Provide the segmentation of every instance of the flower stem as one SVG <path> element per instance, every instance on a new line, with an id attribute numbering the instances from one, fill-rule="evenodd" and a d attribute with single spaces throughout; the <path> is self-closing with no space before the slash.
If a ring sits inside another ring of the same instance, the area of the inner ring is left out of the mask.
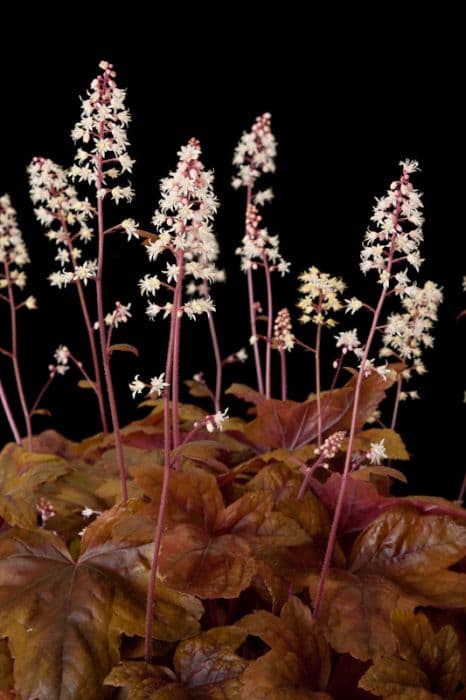
<path id="1" fill-rule="evenodd" d="M 265 380 L 265 389 L 266 399 L 271 399 L 271 355 L 272 347 L 271 342 L 273 330 L 273 308 L 272 285 L 270 268 L 266 256 L 264 255 L 263 259 L 266 282 L 267 298 L 267 336 L 268 340 L 266 346 L 266 357 Z"/>
<path id="2" fill-rule="evenodd" d="M 5 274 L 7 282 L 8 297 L 10 312 L 11 334 L 11 341 L 12 345 L 11 356 L 18 394 L 25 422 L 27 435 L 27 442 L 28 450 L 32 452 L 32 434 L 31 421 L 26 401 L 19 364 L 18 355 L 17 321 L 16 316 L 16 308 L 13 285 L 10 274 L 8 261 L 4 257 L 4 262 Z"/>
<path id="3" fill-rule="evenodd" d="M 320 449 L 322 441 L 322 417 L 321 394 L 320 358 L 320 357 L 322 326 L 319 322 L 317 326 L 316 335 L 316 341 L 314 357 L 315 365 L 315 379 L 316 391 L 317 413 L 317 444 Z"/>
<path id="4" fill-rule="evenodd" d="M 214 406 L 216 412 L 220 410 L 221 406 L 222 373 L 222 363 L 215 323 L 212 314 L 208 312 L 208 319 L 209 327 L 216 365 L 216 378 L 215 393 Z"/>
<path id="5" fill-rule="evenodd" d="M 176 262 L 179 270 L 174 299 L 174 307 L 172 317 L 172 321 L 174 324 L 172 354 L 173 352 L 173 361 L 172 370 L 173 374 L 172 385 L 172 405 L 173 427 L 173 446 L 175 449 L 180 445 L 181 439 L 179 420 L 179 372 L 180 350 L 180 340 L 181 332 L 183 277 L 184 270 L 183 265 L 183 250 L 176 252 Z"/>
<path id="6" fill-rule="evenodd" d="M 11 430 L 16 443 L 21 445 L 21 438 L 13 415 L 10 407 L 9 402 L 4 389 L 1 379 L 0 380 L 0 399 L 5 413 Z"/>
<path id="7" fill-rule="evenodd" d="M 98 314 L 99 334 L 103 367 L 114 435 L 117 460 L 119 468 L 121 489 L 121 497 L 123 504 L 126 504 L 128 495 L 127 493 L 126 472 L 117 408 L 111 372 L 109 354 L 107 350 L 107 340 L 106 336 L 102 286 L 104 263 L 104 230 L 103 201 L 100 195 L 103 185 L 102 156 L 97 156 L 97 163 L 97 200 L 98 240 L 98 258 L 96 280 L 97 312 Z"/>
<path id="8" fill-rule="evenodd" d="M 262 395 L 264 392 L 264 387 L 260 354 L 257 339 L 256 312 L 254 294 L 254 287 L 252 274 L 252 270 L 249 268 L 246 272 L 247 280 L 249 305 L 249 309 L 251 336 L 253 340 L 253 351 L 255 363 L 258 390 Z M 248 185 L 247 190 L 246 213 L 252 200 L 252 186 Z"/>
<path id="9" fill-rule="evenodd" d="M 402 388 L 403 378 L 401 374 L 399 374 L 397 380 L 397 386 L 395 400 L 390 427 L 393 431 L 396 425 L 399 407 L 400 399 Z"/>
<path id="10" fill-rule="evenodd" d="M 314 605 L 313 618 L 318 619 L 324 591 L 325 584 L 328 574 L 332 558 L 345 496 L 347 482 L 351 468 L 351 463 L 354 440 L 356 433 L 358 412 L 360 397 L 366 364 L 378 324 L 384 302 L 389 288 L 383 285 L 379 300 L 375 309 L 370 329 L 361 360 L 360 367 L 356 382 L 353 407 L 345 461 L 339 492 L 331 526 Z M 398 204 L 393 215 L 393 230 L 386 268 L 388 275 L 390 275 L 394 256 L 398 220 L 401 212 L 402 199 L 399 187 L 397 193 Z"/>
<path id="11" fill-rule="evenodd" d="M 279 350 L 280 357 L 281 377 L 281 398 L 284 402 L 287 398 L 287 367 L 286 352 L 282 347 Z"/>
<path id="12" fill-rule="evenodd" d="M 95 380 L 95 389 L 103 432 L 108 434 L 108 424 L 103 394 L 101 370 L 99 362 L 96 342 L 94 332 L 90 318 L 88 307 L 81 280 L 79 278 L 75 280 L 76 288 L 87 332 L 93 365 Z M 66 219 L 63 213 L 61 213 L 59 219 L 63 230 L 66 236 L 66 241 L 70 255 L 70 259 L 74 271 L 76 267 L 75 259 L 73 254 L 74 250 L 72 240 L 68 230 Z"/>

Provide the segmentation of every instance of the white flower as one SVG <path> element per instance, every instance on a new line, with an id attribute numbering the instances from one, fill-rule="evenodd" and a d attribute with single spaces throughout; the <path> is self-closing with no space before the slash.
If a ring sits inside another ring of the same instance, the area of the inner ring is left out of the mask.
<path id="1" fill-rule="evenodd" d="M 164 372 L 157 377 L 151 378 L 150 383 L 150 394 L 156 394 L 157 396 L 161 396 L 165 388 L 170 385 L 164 381 Z"/>
<path id="2" fill-rule="evenodd" d="M 235 353 L 236 359 L 242 363 L 246 361 L 248 357 L 248 354 L 245 348 L 241 348 L 240 350 Z"/>
<path id="3" fill-rule="evenodd" d="M 36 310 L 37 308 L 37 301 L 35 297 L 31 295 L 25 300 L 24 304 L 28 310 Z"/>
<path id="4" fill-rule="evenodd" d="M 172 281 L 177 281 L 179 273 L 179 269 L 177 265 L 175 264 L 167 264 L 166 269 L 162 272 L 166 275 L 167 279 L 168 284 Z"/>
<path id="5" fill-rule="evenodd" d="M 58 364 L 67 365 L 69 360 L 70 352 L 68 347 L 64 345 L 60 345 L 56 350 L 54 354 L 55 359 Z"/>
<path id="6" fill-rule="evenodd" d="M 218 411 L 213 415 L 207 416 L 205 420 L 206 422 L 206 428 L 211 434 L 217 430 L 222 430 L 223 423 L 227 416 L 228 408 L 223 411 Z"/>
<path id="7" fill-rule="evenodd" d="M 152 276 L 146 274 L 143 279 L 140 280 L 138 284 L 139 286 L 141 295 L 150 294 L 155 294 L 156 291 L 160 289 L 161 284 L 160 281 L 156 275 Z"/>
<path id="8" fill-rule="evenodd" d="M 271 129 L 271 113 L 265 113 L 257 118 L 250 132 L 244 132 L 235 150 L 233 164 L 237 166 L 238 172 L 232 183 L 233 187 L 237 188 L 241 186 L 252 186 L 257 178 L 263 173 L 275 172 L 276 142 Z M 264 201 L 271 195 L 267 194 Z M 259 197 L 259 203 L 263 203 Z"/>
<path id="9" fill-rule="evenodd" d="M 132 393 L 132 397 L 133 399 L 145 389 L 147 385 L 139 379 L 140 374 L 136 375 L 133 381 L 129 383 L 129 387 Z"/>
<path id="10" fill-rule="evenodd" d="M 122 221 L 120 225 L 128 237 L 128 242 L 132 237 L 139 238 L 138 229 L 139 223 L 138 225 L 133 218 L 129 218 Z"/>
<path id="11" fill-rule="evenodd" d="M 342 348 L 344 353 L 353 351 L 361 345 L 360 341 L 357 337 L 357 328 L 351 330 L 342 332 L 334 336 L 337 341 L 336 346 Z"/>
<path id="12" fill-rule="evenodd" d="M 384 445 L 384 438 L 380 442 L 376 443 L 370 443 L 370 449 L 367 453 L 366 456 L 369 460 L 371 464 L 379 465 L 383 459 L 386 459 L 387 457 L 386 451 Z"/>
<path id="13" fill-rule="evenodd" d="M 86 518 L 88 518 L 92 516 L 93 515 L 100 515 L 102 511 L 96 511 L 87 506 L 81 511 L 82 516 Z"/>

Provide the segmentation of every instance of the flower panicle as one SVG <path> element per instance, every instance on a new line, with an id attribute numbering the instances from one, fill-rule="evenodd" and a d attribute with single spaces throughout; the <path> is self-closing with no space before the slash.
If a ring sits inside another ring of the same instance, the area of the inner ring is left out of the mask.
<path id="1" fill-rule="evenodd" d="M 100 73 L 92 82 L 86 98 L 82 100 L 81 117 L 72 131 L 72 138 L 75 143 L 81 143 L 75 156 L 75 161 L 70 170 L 71 176 L 77 180 L 98 186 L 98 197 L 102 199 L 109 195 L 117 205 L 121 201 L 131 201 L 134 195 L 130 182 L 123 185 L 118 183 L 121 176 L 131 173 L 135 161 L 128 155 L 128 144 L 127 129 L 131 116 L 125 105 L 126 91 L 116 85 L 116 73 L 112 64 L 102 60 L 99 65 Z"/>
<path id="2" fill-rule="evenodd" d="M 271 129 L 271 114 L 267 112 L 257 117 L 250 131 L 243 133 L 234 153 L 233 163 L 237 168 L 237 173 L 232 181 L 232 186 L 236 189 L 243 187 L 253 187 L 256 181 L 262 174 L 275 172 L 275 161 L 277 149 L 276 140 Z M 255 205 L 260 206 L 274 198 L 272 190 L 268 189 L 255 195 Z"/>
<path id="3" fill-rule="evenodd" d="M 342 309 L 343 305 L 340 297 L 346 286 L 342 279 L 320 271 L 317 267 L 313 266 L 298 277 L 302 283 L 298 289 L 301 294 L 301 298 L 297 304 L 298 308 L 303 312 L 299 320 L 304 324 L 311 322 L 317 325 L 325 325 L 331 327 L 336 326 L 336 320 L 330 315 Z"/>

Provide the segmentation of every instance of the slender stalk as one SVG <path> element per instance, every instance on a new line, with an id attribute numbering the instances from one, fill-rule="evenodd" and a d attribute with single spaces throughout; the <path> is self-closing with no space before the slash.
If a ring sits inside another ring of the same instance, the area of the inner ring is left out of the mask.
<path id="1" fill-rule="evenodd" d="M 249 306 L 251 336 L 254 340 L 253 345 L 253 351 L 255 363 L 258 390 L 262 395 L 264 392 L 264 386 L 260 353 L 257 341 L 256 308 L 255 310 L 254 288 L 252 270 L 248 269 L 246 273 L 247 279 Z M 252 200 L 252 186 L 248 185 L 247 189 L 246 212 Z"/>
<path id="2" fill-rule="evenodd" d="M 97 310 L 98 314 L 99 334 L 103 367 L 115 441 L 115 445 L 120 476 L 121 496 L 124 505 L 127 501 L 127 494 L 126 471 L 117 408 L 111 372 L 109 355 L 107 348 L 102 284 L 103 280 L 104 258 L 104 226 L 103 203 L 102 198 L 98 195 L 97 200 L 98 240 L 98 257 L 96 281 Z M 102 156 L 97 156 L 97 192 L 101 192 L 103 185 Z M 103 127 L 101 127 L 100 138 L 103 138 Z"/>
<path id="3" fill-rule="evenodd" d="M 457 501 L 456 501 L 460 507 L 463 503 L 466 489 L 466 471 L 465 473 L 460 490 Z"/>
<path id="4" fill-rule="evenodd" d="M 32 432 L 31 421 L 28 409 L 23 386 L 18 357 L 17 319 L 16 318 L 16 306 L 14 296 L 14 291 L 9 269 L 9 262 L 4 257 L 4 265 L 7 284 L 7 288 L 10 312 L 11 336 L 11 341 L 12 345 L 11 356 L 18 394 L 25 422 L 27 435 L 27 442 L 28 450 L 32 452 Z"/>
<path id="5" fill-rule="evenodd" d="M 264 255 L 263 259 L 266 282 L 267 298 L 267 333 L 266 356 L 265 381 L 265 389 L 266 399 L 271 399 L 271 364 L 272 344 L 271 344 L 273 329 L 273 308 L 272 285 L 270 268 L 266 256 Z"/>
<path id="6" fill-rule="evenodd" d="M 402 388 L 403 378 L 401 374 L 399 374 L 397 380 L 397 386 L 395 400 L 390 427 L 393 431 L 396 425 L 399 407 L 400 399 Z"/>
<path id="7" fill-rule="evenodd" d="M 81 308 L 88 337 L 92 360 L 95 380 L 95 393 L 97 398 L 103 433 L 108 433 L 108 424 L 103 393 L 102 379 L 100 365 L 98 358 L 97 346 L 94 332 L 90 317 L 87 303 L 84 292 L 82 281 L 78 278 L 75 283 Z M 71 264 L 74 270 L 76 266 L 73 254 L 73 246 L 65 218 L 61 212 L 59 219 L 62 227 L 66 235 L 66 241 L 70 255 Z"/>
<path id="8" fill-rule="evenodd" d="M 281 398 L 284 402 L 287 398 L 287 367 L 286 352 L 282 347 L 279 350 L 280 357 L 281 377 Z"/>
<path id="9" fill-rule="evenodd" d="M 334 375 L 330 389 L 331 392 L 335 387 L 342 367 L 344 355 L 342 351 L 337 362 L 337 366 L 336 366 Z"/>
<path id="10" fill-rule="evenodd" d="M 171 316 L 174 321 L 173 344 L 173 365 L 172 370 L 173 374 L 172 385 L 172 406 L 173 428 L 173 446 L 175 449 L 180 445 L 181 439 L 179 420 L 179 372 L 180 346 L 182 311 L 181 308 L 182 304 L 183 278 L 184 271 L 183 262 L 183 250 L 176 252 L 176 262 L 179 272 L 176 286 L 174 302 L 174 314 Z"/>
<path id="11" fill-rule="evenodd" d="M 214 403 L 215 410 L 216 412 L 220 411 L 221 405 L 222 374 L 222 363 L 215 323 L 212 314 L 208 312 L 208 319 L 209 327 L 216 365 L 216 379 Z"/>
<path id="12" fill-rule="evenodd" d="M 264 394 L 264 385 L 263 381 L 261 360 L 257 338 L 256 313 L 255 306 L 253 281 L 252 274 L 252 270 L 248 269 L 246 273 L 247 278 L 249 302 L 251 337 L 253 340 L 253 351 L 255 363 L 258 389 L 259 393 Z"/>
<path id="13" fill-rule="evenodd" d="M 46 392 L 50 386 L 52 382 L 55 377 L 56 372 L 57 371 L 53 370 L 42 388 L 39 393 L 30 411 L 30 416 L 35 411 Z"/>
<path id="14" fill-rule="evenodd" d="M 4 389 L 1 379 L 0 380 L 0 399 L 11 430 L 16 443 L 21 445 L 21 439 L 18 428 L 15 421 L 13 414 L 10 407 L 9 402 Z"/>
<path id="15" fill-rule="evenodd" d="M 154 536 L 154 547 L 146 604 L 145 637 L 145 662 L 150 663 L 152 659 L 152 645 L 153 623 L 154 599 L 162 535 L 168 498 L 168 492 L 171 469 L 170 453 L 171 449 L 170 411 L 169 398 L 170 386 L 164 391 L 164 466 L 163 479 L 157 521 Z M 174 332 L 176 321 L 176 307 L 175 302 L 172 308 L 169 339 L 167 353 L 165 375 L 165 381 L 170 385 L 173 365 Z"/>
<path id="16" fill-rule="evenodd" d="M 316 335 L 316 343 L 314 356 L 315 364 L 315 380 L 316 390 L 317 412 L 317 444 L 320 449 L 322 441 L 322 417 L 321 394 L 320 358 L 320 357 L 322 326 L 319 322 L 317 326 Z"/>
<path id="17" fill-rule="evenodd" d="M 347 482 L 351 467 L 351 462 L 354 440 L 356 433 L 357 417 L 365 367 L 376 331 L 382 309 L 388 290 L 384 285 L 375 310 L 367 340 L 361 360 L 360 368 L 356 382 L 352 415 L 346 455 L 340 488 L 329 535 L 327 546 L 316 595 L 313 615 L 314 619 L 318 618 L 325 585 L 333 554 L 345 495 Z M 394 221 L 393 226 L 394 232 L 391 238 L 391 242 L 387 265 L 387 273 L 391 273 L 396 237 L 396 230 L 401 209 L 401 197 L 398 189 L 398 204 L 393 217 Z"/>

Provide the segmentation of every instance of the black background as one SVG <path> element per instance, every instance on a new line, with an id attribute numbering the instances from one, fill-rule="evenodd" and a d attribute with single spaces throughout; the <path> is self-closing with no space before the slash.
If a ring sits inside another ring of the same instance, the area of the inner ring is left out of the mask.
<path id="1" fill-rule="evenodd" d="M 128 88 L 127 104 L 134 118 L 129 131 L 131 155 L 136 158 L 133 182 L 137 195 L 130 207 L 109 210 L 107 225 L 132 215 L 146 229 L 158 200 L 158 180 L 176 166 L 176 150 L 193 135 L 201 140 L 206 167 L 215 169 L 215 189 L 222 204 L 215 224 L 229 281 L 215 290 L 216 318 L 224 356 L 248 344 L 246 285 L 234 252 L 243 232 L 244 193 L 230 189 L 232 152 L 243 130 L 248 130 L 257 114 L 270 110 L 279 148 L 276 175 L 271 181 L 277 200 L 263 211 L 269 229 L 280 234 L 283 256 L 292 262 L 292 274 L 275 280 L 275 309 L 296 304 L 296 275 L 312 264 L 347 281 L 349 293 L 373 301 L 379 289 L 373 277 L 363 278 L 358 267 L 360 247 L 375 195 L 382 195 L 397 172 L 400 158 L 418 158 L 422 171 L 415 182 L 424 193 L 426 224 L 420 280 L 433 279 L 443 287 L 445 296 L 433 351 L 425 353 L 429 374 L 412 382 L 423 400 L 402 404 L 399 428 L 413 457 L 407 469 L 412 491 L 456 497 L 465 461 L 460 439 L 464 428 L 464 326 L 454 318 L 466 303 L 460 284 L 466 268 L 461 246 L 464 235 L 464 109 L 461 105 L 461 54 L 454 36 L 454 17 L 447 27 L 439 21 L 433 33 L 400 17 L 389 27 L 387 17 L 375 18 L 365 31 L 356 16 L 328 18 L 312 22 L 289 9 L 285 14 L 264 9 L 262 18 L 253 23 L 246 8 L 237 7 L 231 18 L 188 16 L 175 12 L 172 16 L 138 17 L 133 25 L 122 16 L 118 29 L 89 17 L 79 28 L 72 13 L 56 32 L 30 18 L 28 35 L 20 24 L 12 27 L 13 46 L 2 45 L 2 80 L 0 192 L 10 192 L 32 260 L 26 292 L 37 295 L 40 311 L 20 313 L 21 362 L 29 401 L 35 397 L 47 375 L 47 366 L 57 345 L 63 343 L 89 360 L 74 290 L 50 288 L 46 278 L 55 267 L 55 249 L 33 217 L 25 169 L 33 155 L 44 155 L 68 166 L 75 151 L 69 134 L 80 113 L 79 95 L 84 95 L 102 57 L 114 63 L 119 86 Z M 140 415 L 127 387 L 136 372 L 147 378 L 163 371 L 166 322 L 146 320 L 136 281 L 146 272 L 155 272 L 139 243 L 120 236 L 108 240 L 106 263 L 106 309 L 118 300 L 132 303 L 133 319 L 115 333 L 115 342 L 131 342 L 140 348 L 140 359 L 123 353 L 113 360 L 122 423 Z M 75 439 L 99 429 L 93 396 L 75 387 L 78 376 L 73 371 L 58 379 L 42 404 L 53 411 L 53 418 L 34 417 L 35 431 L 52 427 Z M 212 362 L 206 323 L 183 323 L 182 379 L 202 369 L 212 378 Z M 298 351 L 290 357 L 290 397 L 301 401 L 312 388 L 312 358 Z M 254 382 L 251 359 L 246 366 L 226 367 L 225 382 Z M 6 306 L 0 318 L 1 344 L 9 344 Z M 6 386 L 13 392 L 7 360 L 1 360 L 0 367 Z M 310 326 L 295 329 L 305 341 L 312 342 L 312 330 Z M 9 437 L 3 416 L 0 425 L 2 443 Z M 348 316 L 338 329 L 356 326 Z M 358 32 L 345 26 L 346 19 L 353 20 Z"/>

